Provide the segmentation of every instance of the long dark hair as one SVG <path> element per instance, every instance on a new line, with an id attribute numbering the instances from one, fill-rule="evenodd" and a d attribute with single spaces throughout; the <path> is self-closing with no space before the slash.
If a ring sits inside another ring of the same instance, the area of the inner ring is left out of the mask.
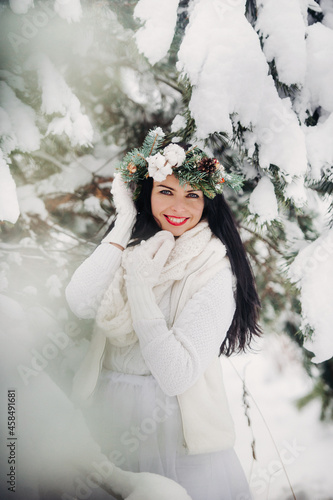
<path id="1" fill-rule="evenodd" d="M 254 336 L 258 336 L 262 333 L 258 324 L 260 304 L 254 278 L 248 258 L 237 228 L 237 224 L 229 207 L 223 195 L 218 193 L 213 200 L 204 196 L 205 204 L 202 218 L 206 218 L 213 234 L 220 239 L 226 247 L 232 270 L 237 280 L 237 284 L 235 297 L 236 303 L 236 310 L 230 327 L 220 349 L 220 353 L 229 356 L 236 352 L 245 351 Z M 151 205 L 151 195 L 153 184 L 153 178 L 147 178 L 142 184 L 141 192 L 135 203 L 137 210 L 137 219 L 132 232 L 130 246 L 135 245 L 157 233 L 160 229 L 152 214 Z"/>

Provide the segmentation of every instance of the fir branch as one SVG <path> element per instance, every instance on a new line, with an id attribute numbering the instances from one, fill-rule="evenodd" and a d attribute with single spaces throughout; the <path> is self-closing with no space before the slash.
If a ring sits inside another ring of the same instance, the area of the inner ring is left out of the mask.
<path id="1" fill-rule="evenodd" d="M 240 225 L 241 228 L 247 231 L 252 234 L 256 237 L 264 242 L 275 251 L 275 252 L 284 257 L 284 253 L 277 248 L 279 247 L 276 246 L 271 242 L 262 236 L 258 233 L 252 230 L 246 226 L 242 225 Z"/>

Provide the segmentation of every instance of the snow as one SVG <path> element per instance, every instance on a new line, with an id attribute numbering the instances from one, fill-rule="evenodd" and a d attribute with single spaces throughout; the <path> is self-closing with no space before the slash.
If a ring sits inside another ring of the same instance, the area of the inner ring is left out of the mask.
<path id="1" fill-rule="evenodd" d="M 51 62 L 48 57 L 42 54 L 39 54 L 29 61 L 31 65 L 37 67 L 38 79 L 39 84 L 42 94 L 42 103 L 41 108 L 42 112 L 51 115 L 54 113 L 61 113 L 63 116 L 68 110 L 74 113 L 78 112 L 80 105 L 78 99 L 73 94 L 63 77 Z"/>
<path id="2" fill-rule="evenodd" d="M 299 349 L 287 335 L 265 332 L 264 338 L 258 343 L 257 352 L 221 359 L 226 389 L 236 429 L 236 443 L 235 448 L 249 481 L 254 500 L 280 500 L 293 498 L 283 466 L 284 465 L 297 499 L 308 500 L 320 499 L 329 500 L 333 489 L 333 478 L 331 472 L 331 451 L 333 444 L 333 426 L 331 422 L 324 423 L 319 421 L 320 403 L 317 399 L 300 410 L 296 409 L 296 401 L 303 397 L 313 389 L 314 383 L 303 370 Z M 251 428 L 244 414 L 243 401 L 243 382 L 245 382 L 249 407 L 248 412 L 251 423 Z M 252 431 L 255 441 L 255 447 L 257 460 L 253 460 L 251 449 Z"/>
<path id="3" fill-rule="evenodd" d="M 25 85 L 24 80 L 21 76 L 13 74 L 12 72 L 5 70 L 0 70 L 0 78 L 6 81 L 6 82 L 11 88 L 24 92 L 26 89 Z"/>
<path id="4" fill-rule="evenodd" d="M 20 212 L 24 218 L 29 219 L 29 215 L 38 215 L 42 220 L 46 220 L 49 214 L 45 207 L 43 200 L 36 194 L 35 186 L 31 184 L 27 184 L 23 186 L 20 186 L 17 190 L 17 194 L 19 202 Z"/>
<path id="5" fill-rule="evenodd" d="M 78 145 L 81 146 L 92 146 L 93 135 L 94 133 L 92 125 L 87 115 L 81 113 L 77 113 L 72 120 L 72 132 L 70 136 L 71 144 L 74 146 Z"/>
<path id="6" fill-rule="evenodd" d="M 313 111 L 320 106 L 329 112 L 333 112 L 333 95 L 331 90 L 333 86 L 333 30 L 320 23 L 315 23 L 307 28 L 307 36 L 306 43 L 307 45 L 308 59 L 306 79 L 306 85 L 309 90 L 311 98 L 311 109 Z"/>
<path id="7" fill-rule="evenodd" d="M 254 153 L 255 144 L 259 145 L 259 157 L 262 168 L 268 168 L 271 163 L 281 168 L 281 174 L 287 182 L 291 182 L 293 176 L 301 176 L 306 172 L 307 166 L 305 139 L 289 99 L 281 99 L 277 92 L 272 78 L 268 74 L 268 65 L 260 47 L 259 38 L 244 16 L 243 1 L 233 5 L 228 0 L 214 1 L 198 0 L 194 5 L 190 15 L 190 20 L 179 53 L 178 69 L 186 73 L 194 87 L 189 107 L 197 126 L 196 136 L 203 139 L 210 133 L 222 131 L 232 135 L 233 125 L 239 122 L 250 129 L 247 135 L 247 148 L 250 154 Z"/>
<path id="8" fill-rule="evenodd" d="M 82 16 L 82 9 L 81 5 L 80 0 L 55 0 L 54 9 L 61 18 L 65 19 L 68 23 L 75 22 L 79 22 Z"/>
<path id="9" fill-rule="evenodd" d="M 29 8 L 33 7 L 34 3 L 34 0 L 9 0 L 9 3 L 10 7 L 15 14 L 24 14 L 28 12 Z"/>
<path id="10" fill-rule="evenodd" d="M 152 98 L 141 91 L 140 85 L 140 81 L 139 77 L 138 72 L 131 68 L 127 67 L 122 67 L 120 71 L 122 87 L 124 91 L 128 96 L 131 99 L 135 102 L 141 104 L 146 104 L 148 99 Z"/>
<path id="11" fill-rule="evenodd" d="M 47 134 L 60 135 L 64 133 L 68 136 L 73 146 L 81 145 L 90 145 L 93 138 L 93 129 L 88 117 L 81 112 L 81 106 L 79 100 L 73 93 L 62 76 L 56 69 L 47 56 L 40 54 L 30 59 L 26 65 L 37 68 L 38 79 L 42 94 L 42 112 L 48 115 L 52 115 L 59 112 L 64 117 L 54 117 L 48 126 Z"/>
<path id="12" fill-rule="evenodd" d="M 203 146 L 208 133 L 232 132 L 238 123 L 247 128 L 245 145 L 250 157 L 259 146 L 260 170 L 245 160 L 242 170 L 247 179 L 261 177 L 249 200 L 250 213 L 262 225 L 280 217 L 273 185 L 266 170 L 273 164 L 279 167 L 278 174 L 284 186 L 284 196 L 298 207 L 306 205 L 306 215 L 313 210 L 314 236 L 322 234 L 310 244 L 297 223 L 282 219 L 289 251 L 299 253 L 289 271 L 290 279 L 299 287 L 302 310 L 302 329 L 314 328 L 314 333 L 303 345 L 314 354 L 313 362 L 319 363 L 333 356 L 332 327 L 333 230 L 327 230 L 328 196 L 319 203 L 317 194 L 305 187 L 304 177 L 318 181 L 324 170 L 331 171 L 333 162 L 333 8 L 331 0 L 321 0 L 320 5 L 313 0 L 258 0 L 259 15 L 256 27 L 264 37 L 262 51 L 258 35 L 244 16 L 245 0 L 193 0 L 190 4 L 188 27 L 178 55 L 178 69 L 188 76 L 194 88 L 190 108 L 197 125 L 196 143 Z M 49 217 L 42 198 L 48 194 L 73 192 L 90 182 L 94 173 L 110 176 L 114 170 L 113 160 L 121 150 L 119 145 L 102 143 L 100 131 L 94 131 L 81 103 L 64 78 L 70 59 L 60 66 L 60 56 L 51 50 L 53 60 L 38 52 L 19 68 L 13 64 L 11 71 L 1 70 L 0 97 L 0 219 L 15 223 L 21 210 L 23 222 L 28 226 L 32 215 L 45 220 Z M 29 377 L 26 387 L 16 367 L 23 364 L 31 367 L 33 348 L 40 353 L 51 343 L 49 323 L 42 315 L 39 302 L 42 294 L 52 302 L 61 301 L 68 255 L 64 252 L 53 257 L 54 267 L 45 278 L 42 289 L 25 281 L 13 295 L 22 299 L 22 304 L 3 293 L 10 293 L 15 283 L 11 275 L 16 265 L 23 274 L 26 262 L 25 251 L 30 256 L 38 249 L 33 229 L 19 243 L 22 254 L 12 249 L 7 263 L 0 265 L 0 306 L 3 365 L 2 384 L 16 385 L 20 395 L 20 413 L 24 421 L 20 443 L 20 479 L 34 498 L 38 498 L 37 486 L 42 470 L 51 482 L 62 484 L 61 476 L 73 497 L 80 497 L 77 464 L 90 468 L 92 463 L 103 463 L 80 415 L 60 388 L 47 372 L 52 360 Z M 242 407 L 242 383 L 234 369 L 244 376 L 249 389 L 270 427 L 298 498 L 305 500 L 330 499 L 333 488 L 330 453 L 333 443 L 332 425 L 319 422 L 319 401 L 314 401 L 301 412 L 296 411 L 295 400 L 311 391 L 314 383 L 306 375 L 301 364 L 301 353 L 286 336 L 268 333 L 259 353 L 227 359 L 224 368 L 238 435 L 236 449 L 252 485 L 255 500 L 290 498 L 291 494 L 279 459 L 254 401 L 250 398 L 250 412 L 256 441 L 258 462 L 252 463 L 250 443 L 251 435 Z M 21 155 L 20 169 L 24 153 L 38 150 L 42 137 L 41 129 L 47 135 L 66 135 L 73 147 L 97 143 L 93 154 L 80 156 L 73 161 L 74 152 L 57 161 L 61 171 L 42 180 L 16 188 L 10 169 L 9 154 Z M 160 61 L 168 54 L 176 26 L 178 0 L 138 0 L 134 14 L 144 23 L 136 35 L 137 46 L 152 65 Z M 128 65 L 115 68 L 108 61 L 104 70 L 114 82 L 115 71 L 119 71 L 121 89 L 132 100 L 140 105 L 170 106 L 168 99 L 163 101 L 150 72 L 143 76 Z M 157 493 L 151 486 L 156 477 L 142 476 L 131 499 L 161 497 L 161 491 L 169 498 L 178 498 L 163 479 L 158 479 Z M 83 338 L 75 339 L 66 349 L 55 351 L 54 368 L 73 370 L 85 345 Z M 79 21 L 83 15 L 80 0 L 56 0 L 53 7 L 60 17 L 70 23 Z M 71 52 L 84 58 L 95 45 L 94 32 L 86 26 L 72 39 Z M 278 93 L 266 62 L 274 59 L 281 83 L 302 85 L 293 101 Z M 28 13 L 33 32 L 37 34 L 32 0 L 10 0 L 11 15 Z M 90 196 L 80 205 L 95 215 L 102 216 L 98 197 Z M 41 46 L 39 35 L 33 40 L 23 38 L 27 32 L 16 31 L 26 51 Z M 307 26 L 307 6 L 325 15 L 323 21 Z M 170 129 L 175 134 L 187 124 L 184 117 L 176 114 Z M 269 254 L 264 242 L 256 241 L 259 262 L 265 262 Z M 74 244 L 71 235 L 61 234 L 51 250 L 63 249 L 62 242 Z M 37 72 L 39 88 L 35 94 L 29 93 L 28 71 L 31 77 Z M 317 126 L 306 126 L 304 122 L 316 109 L 320 114 Z M 97 99 L 92 105 L 96 114 L 107 110 Z M 42 107 L 36 112 L 24 102 L 40 102 Z M 26 311 L 23 302 L 30 304 L 35 300 L 37 305 Z M 269 283 L 270 288 L 282 293 L 277 283 Z M 57 320 L 67 321 L 64 313 L 59 310 Z M 53 24 L 47 28 L 51 46 Z M 128 475 L 125 482 L 134 481 L 134 476 Z M 44 10 L 51 20 L 52 11 Z M 66 24 L 56 18 L 61 27 Z"/>
<path id="13" fill-rule="evenodd" d="M 259 151 L 259 160 L 262 168 L 268 168 L 270 164 L 277 165 L 280 169 L 280 174 L 288 184 L 294 176 L 300 176 L 305 174 L 307 170 L 307 166 L 306 147 L 304 135 L 300 126 L 296 115 L 292 109 L 290 98 L 281 99 L 279 98 L 274 85 L 273 80 L 270 76 L 269 81 L 263 90 L 261 108 L 256 125 L 252 134 L 249 134 L 249 144 L 254 146 L 253 140 L 260 146 Z"/>
<path id="14" fill-rule="evenodd" d="M 35 150 L 39 149 L 41 136 L 36 124 L 36 112 L 29 106 L 28 106 L 18 99 L 12 89 L 4 82 L 0 82 L 0 101 L 3 108 L 7 115 L 11 129 L 10 133 L 11 139 L 11 149 L 19 149 L 23 152 L 35 151 Z M 7 148 L 9 144 L 7 140 Z M 1 118 L 4 116 L 3 113 Z"/>
<path id="15" fill-rule="evenodd" d="M 27 498 L 37 500 L 51 491 L 58 493 L 53 495 L 63 499 L 88 497 L 99 498 L 103 490 L 98 486 L 102 483 L 129 500 L 155 500 L 157 497 L 162 500 L 190 500 L 184 489 L 173 481 L 155 474 L 122 471 L 110 462 L 93 439 L 84 420 L 81 410 L 75 408 L 62 389 L 54 381 L 49 373 L 56 364 L 60 364 L 65 351 L 70 352 L 74 342 L 80 334 L 80 327 L 75 323 L 67 323 L 62 330 L 54 330 L 58 324 L 44 311 L 38 305 L 25 310 L 17 301 L 0 294 L 0 311 L 2 322 L 0 333 L 3 356 L 1 367 L 0 388 L 1 397 L 7 401 L 9 388 L 15 388 L 16 396 L 15 410 L 17 419 L 17 426 L 14 431 L 17 438 L 16 469 L 20 479 L 16 486 L 16 493 L 19 498 Z M 7 461 L 7 432 L 1 434 L 1 499 L 10 498 L 11 492 L 7 492 L 6 475 L 9 469 Z M 0 416 L 2 429 L 7 429 L 5 422 L 7 415 L 3 411 Z"/>
<path id="16" fill-rule="evenodd" d="M 68 112 L 64 117 L 60 118 L 55 118 L 49 123 L 46 135 L 60 135 L 64 133 L 69 137 L 72 146 L 87 146 L 91 145 L 93 138 L 93 129 L 91 124 L 89 118 L 81 113 L 78 113 L 74 119 Z"/>
<path id="17" fill-rule="evenodd" d="M 105 159 L 96 160 L 92 155 L 84 155 L 79 160 L 71 163 L 62 170 L 62 172 L 54 174 L 45 179 L 40 181 L 35 184 L 35 188 L 37 196 L 45 195 L 56 192 L 61 193 L 73 193 L 82 186 L 89 183 L 95 170 L 97 170 L 105 163 Z"/>
<path id="18" fill-rule="evenodd" d="M 295 282 L 300 290 L 300 298 L 302 305 L 302 326 L 303 332 L 308 325 L 315 330 L 310 339 L 306 340 L 304 347 L 315 354 L 312 362 L 319 363 L 329 359 L 333 356 L 333 337 L 332 333 L 333 315 L 333 290 L 332 286 L 333 272 L 333 230 L 331 229 L 301 250 L 289 268 L 288 272 L 291 281 Z"/>
<path id="19" fill-rule="evenodd" d="M 186 119 L 182 116 L 178 114 L 179 115 L 176 115 L 171 125 L 171 132 L 176 132 L 186 127 Z"/>
<path id="20" fill-rule="evenodd" d="M 308 198 L 307 195 L 307 191 L 304 184 L 304 178 L 300 177 L 296 178 L 295 176 L 291 182 L 285 189 L 285 195 L 287 199 L 291 199 L 296 207 L 301 208 L 306 204 Z"/>
<path id="21" fill-rule="evenodd" d="M 278 207 L 273 184 L 267 176 L 263 176 L 259 181 L 257 185 L 254 189 L 250 196 L 249 203 L 248 207 L 251 213 L 258 216 L 258 223 L 260 224 L 269 223 L 278 217 Z"/>
<path id="22" fill-rule="evenodd" d="M 166 56 L 173 39 L 177 18 L 177 11 L 179 0 L 148 0 L 139 0 L 134 10 L 134 16 L 138 18 L 146 24 L 137 31 L 135 38 L 139 51 L 143 53 L 152 65 L 156 63 Z"/>
<path id="23" fill-rule="evenodd" d="M 306 68 L 305 24 L 299 0 L 281 0 L 277 2 L 274 0 L 261 0 L 257 3 L 258 9 L 258 18 L 256 24 L 256 28 L 263 37 L 264 48 L 264 52 L 268 62 L 275 61 L 277 71 L 279 80 L 287 85 L 304 83 Z"/>
<path id="24" fill-rule="evenodd" d="M 328 27 L 332 29 L 333 29 L 333 6 L 331 1 L 329 0 L 321 0 L 321 8 L 324 15 L 323 24 Z"/>
<path id="25" fill-rule="evenodd" d="M 0 176 L 1 180 L 0 187 L 0 220 L 5 221 L 5 220 L 15 224 L 19 216 L 19 206 L 18 202 L 15 182 L 10 172 L 9 167 L 6 162 L 4 158 L 1 149 L 0 152 Z"/>
<path id="26" fill-rule="evenodd" d="M 18 468 L 20 475 L 19 490 L 24 484 L 24 492 L 29 491 L 31 500 L 38 500 L 38 483 L 42 478 L 48 488 L 60 486 L 60 494 L 80 498 L 85 491 L 86 497 L 99 498 L 100 488 L 92 482 L 92 473 L 100 482 L 103 478 L 110 485 L 117 486 L 125 498 L 136 500 L 174 499 L 189 500 L 181 488 L 166 479 L 149 474 L 133 474 L 114 467 L 101 452 L 91 436 L 80 411 L 73 406 L 65 393 L 50 376 L 51 368 L 62 364 L 64 357 L 72 368 L 75 361 L 70 353 L 78 351 L 82 341 L 81 324 L 75 322 L 71 324 L 65 314 L 57 316 L 66 324 L 61 328 L 37 305 L 27 309 L 11 298 L 0 295 L 0 312 L 3 324 L 0 333 L 3 356 L 0 388 L 2 397 L 6 399 L 8 384 L 17 390 L 17 412 L 20 416 Z M 297 498 L 308 500 L 318 498 L 329 500 L 333 485 L 330 455 L 333 442 L 333 426 L 319 421 L 319 404 L 315 401 L 299 412 L 294 402 L 311 390 L 314 384 L 303 370 L 299 348 L 286 336 L 269 332 L 255 345 L 258 352 L 221 359 L 228 398 L 236 429 L 236 451 L 250 483 L 254 500 L 278 500 L 290 498 L 290 492 L 285 474 L 279 470 L 283 461 Z M 243 406 L 243 378 L 246 385 L 251 423 L 249 429 Z M 253 462 L 251 451 L 252 430 L 254 434 L 257 461 Z M 6 455 L 1 453 L 1 475 L 7 471 Z M 280 459 L 275 449 L 275 444 L 279 450 Z M 9 498 L 5 491 L 2 498 Z M 0 418 L 6 418 L 3 411 Z"/>
<path id="27" fill-rule="evenodd" d="M 47 280 L 45 285 L 48 290 L 50 297 L 54 298 L 61 297 L 62 293 L 62 288 L 63 286 L 61 281 L 57 275 L 53 274 L 52 276 L 51 274 Z"/>
<path id="28" fill-rule="evenodd" d="M 306 143 L 308 155 L 308 159 L 311 166 L 310 174 L 312 179 L 316 180 L 320 180 L 323 172 L 326 168 L 330 168 L 333 164 L 333 143 L 332 139 L 333 135 L 333 112 L 329 116 L 319 120 L 316 126 L 306 128 L 305 131 Z"/>

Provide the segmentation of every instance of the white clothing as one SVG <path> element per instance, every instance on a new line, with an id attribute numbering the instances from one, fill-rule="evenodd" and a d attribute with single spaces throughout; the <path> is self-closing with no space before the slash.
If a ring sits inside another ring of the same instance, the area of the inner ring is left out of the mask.
<path id="1" fill-rule="evenodd" d="M 98 388 L 91 405 L 86 411 L 86 416 L 96 440 L 101 444 L 102 450 L 111 462 L 123 469 L 135 472 L 153 472 L 174 480 L 185 488 L 193 500 L 251 500 L 251 496 L 246 478 L 233 448 L 206 454 L 187 455 L 183 447 L 182 425 L 178 402 L 176 396 L 167 396 L 161 389 L 152 375 L 145 376 L 131 375 L 104 370 L 98 384 Z M 96 500 L 110 500 L 110 497 L 101 493 L 101 497 L 96 496 Z"/>
<path id="2" fill-rule="evenodd" d="M 189 456 L 184 448 L 184 432 L 182 416 L 176 396 L 190 390 L 203 375 L 217 358 L 220 346 L 231 322 L 235 307 L 232 289 L 232 275 L 229 267 L 224 267 L 190 298 L 186 296 L 186 303 L 174 324 L 169 326 L 171 295 L 170 288 L 162 297 L 159 307 L 166 319 L 140 319 L 134 323 L 139 340 L 128 346 L 118 346 L 107 344 L 103 363 L 104 369 L 90 409 L 95 430 L 99 429 L 102 433 L 100 438 L 111 461 L 127 470 L 156 472 L 176 480 L 186 488 L 194 500 L 233 500 L 240 494 L 239 498 L 251 498 L 245 478 L 230 443 L 228 450 L 197 454 Z M 122 252 L 112 245 L 103 244 L 77 269 L 66 291 L 67 300 L 74 313 L 81 317 L 88 318 L 94 317 L 101 301 L 120 264 Z M 148 426 L 137 450 L 132 439 L 132 448 L 129 453 L 130 444 L 120 437 L 125 433 L 143 425 Z M 157 400 L 164 408 L 170 400 L 175 409 L 174 414 L 162 422 L 152 420 L 151 414 L 157 414 Z M 211 418 L 216 418 L 222 427 L 225 414 L 219 413 Z M 117 463 L 117 455 L 112 454 L 112 450 L 126 458 L 123 463 Z M 211 496 L 207 496 L 207 486 L 218 489 Z M 198 477 L 198 485 L 193 489 L 193 480 Z M 209 431 L 210 420 L 203 423 Z M 200 414 L 200 401 L 196 401 L 197 409 Z M 97 412 L 92 411 L 96 404 Z M 230 459 L 234 465 L 230 468 Z M 109 435 L 109 442 L 104 438 Z M 197 416 L 194 411 L 193 420 Z"/>
<path id="3" fill-rule="evenodd" d="M 220 293 L 208 293 L 207 284 L 230 266 L 225 247 L 212 233 L 206 221 L 204 220 L 175 240 L 169 231 L 161 231 L 141 245 L 127 249 L 122 253 L 122 262 L 105 294 L 97 311 L 95 327 L 89 349 L 74 379 L 73 398 L 82 402 L 89 398 L 96 386 L 107 342 L 112 343 L 112 348 L 131 345 L 139 338 L 141 351 L 146 363 L 166 394 L 177 396 L 181 412 L 185 445 L 189 454 L 214 452 L 232 447 L 235 440 L 234 427 L 225 392 L 219 355 L 219 347 L 232 320 L 235 307 L 232 286 L 232 277 L 230 269 L 224 277 Z M 166 319 L 158 305 L 170 289 L 170 314 Z M 191 379 L 179 390 L 179 381 L 185 375 Z M 127 293 L 125 289 L 124 272 L 129 267 L 130 273 L 126 281 Z M 216 322 L 216 311 L 223 309 L 223 315 Z M 175 380 L 176 387 L 169 386 Z M 206 356 L 199 357 L 202 352 Z"/>

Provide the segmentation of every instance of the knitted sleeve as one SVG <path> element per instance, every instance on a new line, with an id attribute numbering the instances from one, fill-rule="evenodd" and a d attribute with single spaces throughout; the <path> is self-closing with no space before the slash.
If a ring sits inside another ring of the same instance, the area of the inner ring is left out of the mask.
<path id="1" fill-rule="evenodd" d="M 65 291 L 67 301 L 71 309 L 75 315 L 81 318 L 87 319 L 95 317 L 98 307 L 104 294 L 121 262 L 122 251 L 113 245 L 106 243 L 101 243 L 95 250 L 77 269 L 74 273 Z"/>
<path id="2" fill-rule="evenodd" d="M 152 316 L 147 313 L 148 319 L 144 318 L 144 306 L 141 299 L 141 318 L 134 321 L 134 328 L 139 338 L 142 354 L 148 367 L 164 392 L 170 396 L 181 394 L 193 385 L 199 377 L 207 368 L 213 359 L 218 356 L 220 346 L 224 339 L 232 321 L 235 310 L 235 302 L 232 283 L 233 278 L 230 268 L 224 268 L 189 300 L 171 329 L 168 329 L 165 319 L 158 315 Z M 141 298 L 146 296 L 141 290 Z M 154 303 L 153 310 L 158 306 Z M 149 301 L 153 300 L 151 295 Z"/>

